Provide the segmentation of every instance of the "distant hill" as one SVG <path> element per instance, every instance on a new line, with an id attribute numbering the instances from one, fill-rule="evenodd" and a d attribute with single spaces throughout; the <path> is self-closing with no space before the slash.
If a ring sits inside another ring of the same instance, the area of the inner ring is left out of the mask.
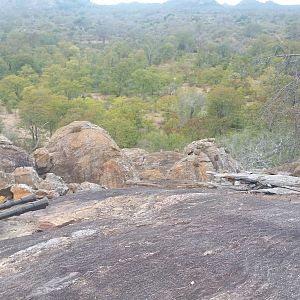
<path id="1" fill-rule="evenodd" d="M 218 10 L 223 9 L 223 6 L 214 0 L 170 0 L 162 4 L 163 7 L 171 9 L 182 10 L 190 10 L 190 9 L 198 11 L 199 10 L 203 11 L 212 10 Z"/>
<path id="2" fill-rule="evenodd" d="M 270 1 L 264 3 L 254 0 L 243 0 L 237 5 L 233 6 L 220 4 L 214 0 L 170 0 L 162 4 L 140 3 L 136 2 L 130 3 L 123 3 L 111 6 L 107 5 L 98 5 L 93 3 L 89 0 L 0 0 L 0 10 L 3 12 L 7 12 L 17 10 L 36 10 L 61 9 L 66 10 L 87 8 L 91 7 L 100 9 L 102 12 L 109 11 L 140 11 L 144 10 L 146 11 L 150 9 L 169 11 L 191 11 L 199 12 L 204 11 L 216 12 L 224 10 L 253 10 L 257 11 L 264 10 L 300 10 L 300 5 L 280 5 Z"/>
<path id="3" fill-rule="evenodd" d="M 271 1 L 264 3 L 254 0 L 242 0 L 240 3 L 233 7 L 236 9 L 277 9 L 282 7 L 282 5 L 277 4 Z"/>
<path id="4" fill-rule="evenodd" d="M 219 7 L 223 6 L 214 0 L 170 0 L 166 2 L 162 5 L 174 6 L 183 7 L 189 6 L 194 7 L 204 6 L 209 7 Z"/>
<path id="5" fill-rule="evenodd" d="M 300 5 L 281 5 L 268 0 L 265 4 L 256 0 L 243 0 L 238 4 L 234 6 L 224 4 L 224 5 L 219 4 L 216 0 L 169 0 L 161 4 L 149 3 L 140 3 L 136 2 L 130 3 L 122 3 L 117 5 L 111 6 L 104 6 L 108 9 L 117 10 L 121 8 L 128 10 L 137 10 L 153 8 L 155 9 L 183 11 L 192 10 L 196 12 L 203 11 L 211 11 L 233 10 L 231 11 L 240 10 L 253 10 L 257 11 L 272 10 L 300 10 Z M 102 5 L 95 5 L 100 8 L 105 7 Z"/>
<path id="6" fill-rule="evenodd" d="M 16 9 L 28 9 L 33 10 L 50 9 L 54 8 L 59 9 L 69 9 L 81 7 L 86 6 L 90 6 L 93 4 L 88 0 L 1 0 L 0 3 L 0 8 L 3 9 L 9 9 L 7 10 Z"/>

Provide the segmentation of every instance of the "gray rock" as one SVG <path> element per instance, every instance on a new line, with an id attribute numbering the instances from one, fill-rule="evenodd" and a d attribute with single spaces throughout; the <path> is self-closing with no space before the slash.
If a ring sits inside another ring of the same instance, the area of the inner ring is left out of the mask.
<path id="1" fill-rule="evenodd" d="M 15 183 L 15 179 L 13 175 L 9 173 L 7 173 L 0 171 L 0 189 L 5 189 L 11 186 Z"/>
<path id="2" fill-rule="evenodd" d="M 25 184 L 33 188 L 34 189 L 38 189 L 40 184 L 42 180 L 38 175 L 34 168 L 32 167 L 18 167 L 20 168 L 16 168 L 12 174 L 13 174 L 15 181 L 16 184 Z"/>
<path id="3" fill-rule="evenodd" d="M 67 193 L 69 190 L 68 186 L 65 184 L 61 177 L 58 176 L 52 173 L 48 173 L 46 176 L 45 180 L 41 181 L 39 185 L 39 189 L 50 191 L 54 192 L 61 196 L 67 194 Z"/>
<path id="4" fill-rule="evenodd" d="M 0 171 L 2 171 L 8 173 L 12 173 L 16 168 L 20 167 L 24 167 L 28 166 L 31 167 L 33 166 L 33 162 L 28 153 L 24 150 L 12 144 L 13 143 L 1 135 L 0 138 Z"/>

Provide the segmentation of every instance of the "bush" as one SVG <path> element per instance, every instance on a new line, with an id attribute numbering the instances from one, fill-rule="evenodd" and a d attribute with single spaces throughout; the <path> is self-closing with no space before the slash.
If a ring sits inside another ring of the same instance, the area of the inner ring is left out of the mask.
<path id="1" fill-rule="evenodd" d="M 299 142 L 294 137 L 291 130 L 285 129 L 279 129 L 271 131 L 264 129 L 257 131 L 250 129 L 243 130 L 243 131 L 234 133 L 229 136 L 223 136 L 218 138 L 218 142 L 226 147 L 231 153 L 246 169 L 261 168 L 267 168 L 296 160 L 296 158 L 300 156 Z"/>
<path id="2" fill-rule="evenodd" d="M 157 132 L 155 131 L 143 135 L 138 144 L 138 146 L 152 152 L 163 150 L 182 150 L 190 141 L 187 137 L 175 133 L 167 134 L 166 133 L 162 131 Z"/>

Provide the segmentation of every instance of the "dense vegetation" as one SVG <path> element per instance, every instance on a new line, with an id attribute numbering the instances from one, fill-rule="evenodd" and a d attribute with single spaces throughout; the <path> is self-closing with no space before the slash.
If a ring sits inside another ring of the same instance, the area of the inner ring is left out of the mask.
<path id="1" fill-rule="evenodd" d="M 277 164 L 292 160 L 300 155 L 300 137 L 299 62 L 298 56 L 285 55 L 300 53 L 300 11 L 253 11 L 213 8 L 205 10 L 184 10 L 170 4 L 163 9 L 148 5 L 119 6 L 110 8 L 95 7 L 86 1 L 58 1 L 59 5 L 45 8 L 41 6 L 19 9 L 2 4 L 0 15 L 0 101 L 9 113 L 17 109 L 22 121 L 20 125 L 31 133 L 31 148 L 43 142 L 41 138 L 53 133 L 55 129 L 74 120 L 88 120 L 107 129 L 121 147 L 143 147 L 150 150 L 169 149 L 179 149 L 192 140 L 210 137 L 215 137 L 224 144 L 249 167 L 259 167 Z M 15 7 L 25 2 L 19 1 Z"/>

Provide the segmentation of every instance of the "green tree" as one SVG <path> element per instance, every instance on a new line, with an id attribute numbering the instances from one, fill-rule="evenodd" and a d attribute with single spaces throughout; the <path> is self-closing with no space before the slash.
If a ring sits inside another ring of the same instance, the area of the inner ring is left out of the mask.
<path id="1" fill-rule="evenodd" d="M 23 126 L 30 131 L 32 139 L 32 148 L 35 149 L 39 145 L 41 133 L 44 130 L 48 129 L 51 133 L 56 127 L 59 121 L 64 115 L 67 111 L 66 109 L 62 110 L 62 106 L 66 106 L 67 99 L 62 96 L 58 96 L 51 94 L 51 91 L 45 88 L 40 87 L 36 88 L 36 87 L 31 86 L 24 89 L 22 96 L 23 100 L 19 103 L 19 110 L 21 121 L 22 126 Z"/>
<path id="2" fill-rule="evenodd" d="M 8 110 L 12 109 L 12 108 L 16 107 L 17 103 L 21 101 L 23 88 L 30 83 L 25 79 L 19 76 L 13 75 L 8 75 L 0 81 L 0 100 L 3 105 L 5 105 Z"/>
<path id="3" fill-rule="evenodd" d="M 236 129 L 241 128 L 242 124 L 241 120 L 242 104 L 239 93 L 235 89 L 228 87 L 221 86 L 217 86 L 212 90 L 208 93 L 207 115 L 210 120 L 210 124 L 213 134 L 221 134 L 225 133 L 229 129 Z"/>

